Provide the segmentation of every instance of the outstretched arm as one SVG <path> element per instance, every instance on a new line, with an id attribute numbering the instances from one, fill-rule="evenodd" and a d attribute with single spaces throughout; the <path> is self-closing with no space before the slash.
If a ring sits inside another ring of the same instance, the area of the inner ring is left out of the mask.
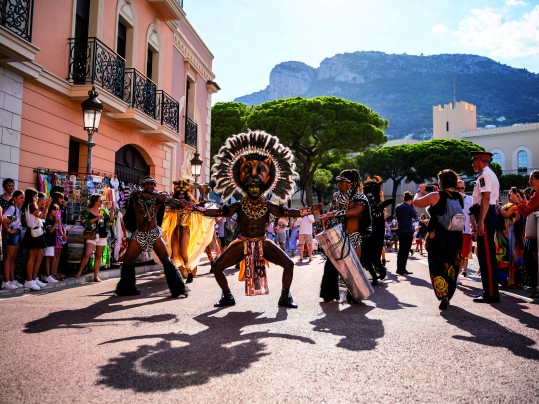
<path id="1" fill-rule="evenodd" d="M 236 213 L 239 210 L 240 204 L 237 202 L 231 205 L 224 205 L 218 208 L 206 208 L 202 206 L 196 205 L 191 202 L 181 200 L 182 207 L 187 210 L 196 212 L 208 217 L 229 217 Z"/>
<path id="2" fill-rule="evenodd" d="M 277 205 L 268 201 L 268 209 L 274 216 L 281 217 L 300 217 L 307 216 L 311 214 L 315 214 L 320 212 L 323 207 L 323 204 L 318 204 L 311 207 L 306 207 L 298 209 L 294 209 L 285 207 L 281 205 Z"/>

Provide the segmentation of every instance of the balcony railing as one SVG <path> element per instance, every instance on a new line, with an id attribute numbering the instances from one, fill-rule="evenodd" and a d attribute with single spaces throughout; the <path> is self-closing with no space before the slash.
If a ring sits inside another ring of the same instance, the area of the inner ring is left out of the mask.
<path id="1" fill-rule="evenodd" d="M 141 111 L 145 114 L 179 133 L 179 103 L 162 89 L 158 91 L 155 83 L 135 68 L 125 68 L 125 60 L 97 38 L 92 37 L 87 39 L 69 38 L 70 54 L 68 80 L 75 84 L 99 84 L 102 88 L 118 98 L 126 102 L 131 107 Z M 195 126 L 195 143 L 196 141 L 196 124 Z M 0 3 L 6 0 L 0 0 Z"/>
<path id="2" fill-rule="evenodd" d="M 185 117 L 185 143 L 195 148 L 197 148 L 197 124 L 187 117 Z"/>
<path id="3" fill-rule="evenodd" d="M 156 84 L 135 68 L 125 69 L 124 100 L 133 108 L 140 110 L 152 118 L 156 119 L 156 104 L 157 88 Z"/>
<path id="4" fill-rule="evenodd" d="M 122 100 L 124 96 L 124 86 L 125 60 L 95 37 L 86 39 L 76 38 L 69 39 L 70 49 L 69 80 L 76 84 L 96 83 L 109 92 Z"/>
<path id="5" fill-rule="evenodd" d="M 156 114 L 155 118 L 163 125 L 167 126 L 177 132 L 179 127 L 179 103 L 163 90 L 157 90 L 157 97 Z"/>
<path id="6" fill-rule="evenodd" d="M 25 40 L 31 43 L 33 11 L 33 0 L 0 0 L 0 25 L 4 27 Z"/>

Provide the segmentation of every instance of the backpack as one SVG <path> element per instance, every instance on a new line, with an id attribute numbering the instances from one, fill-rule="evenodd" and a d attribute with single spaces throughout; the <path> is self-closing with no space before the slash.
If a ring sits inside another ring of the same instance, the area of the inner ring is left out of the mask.
<path id="1" fill-rule="evenodd" d="M 466 216 L 464 214 L 463 209 L 458 199 L 451 199 L 446 197 L 446 207 L 445 212 L 441 215 L 437 216 L 439 222 L 444 229 L 451 231 L 462 231 L 464 228 L 466 220 Z"/>

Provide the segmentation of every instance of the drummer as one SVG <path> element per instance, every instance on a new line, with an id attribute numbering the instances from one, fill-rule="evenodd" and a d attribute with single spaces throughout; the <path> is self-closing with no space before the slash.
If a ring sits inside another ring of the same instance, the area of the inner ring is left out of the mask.
<path id="1" fill-rule="evenodd" d="M 354 169 L 348 169 L 342 171 L 336 178 L 338 191 L 334 193 L 328 213 L 319 216 L 320 220 L 326 224 L 326 228 L 342 223 L 342 228 L 344 232 L 345 243 L 343 248 L 342 255 L 347 256 L 347 248 L 353 248 L 360 259 L 361 255 L 361 245 L 362 237 L 369 236 L 372 230 L 370 208 L 367 197 L 360 191 L 361 187 L 360 173 Z M 335 300 L 339 301 L 338 271 L 328 258 L 325 264 L 320 293 L 320 297 L 323 298 L 325 303 Z M 350 303 L 361 303 L 352 298 L 349 292 L 346 300 Z"/>

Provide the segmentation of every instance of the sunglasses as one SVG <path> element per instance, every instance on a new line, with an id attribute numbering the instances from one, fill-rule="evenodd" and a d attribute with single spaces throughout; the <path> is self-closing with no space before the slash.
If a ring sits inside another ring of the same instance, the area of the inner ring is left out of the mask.
<path id="1" fill-rule="evenodd" d="M 461 190 L 465 190 L 465 187 L 458 187 L 455 189 Z"/>

